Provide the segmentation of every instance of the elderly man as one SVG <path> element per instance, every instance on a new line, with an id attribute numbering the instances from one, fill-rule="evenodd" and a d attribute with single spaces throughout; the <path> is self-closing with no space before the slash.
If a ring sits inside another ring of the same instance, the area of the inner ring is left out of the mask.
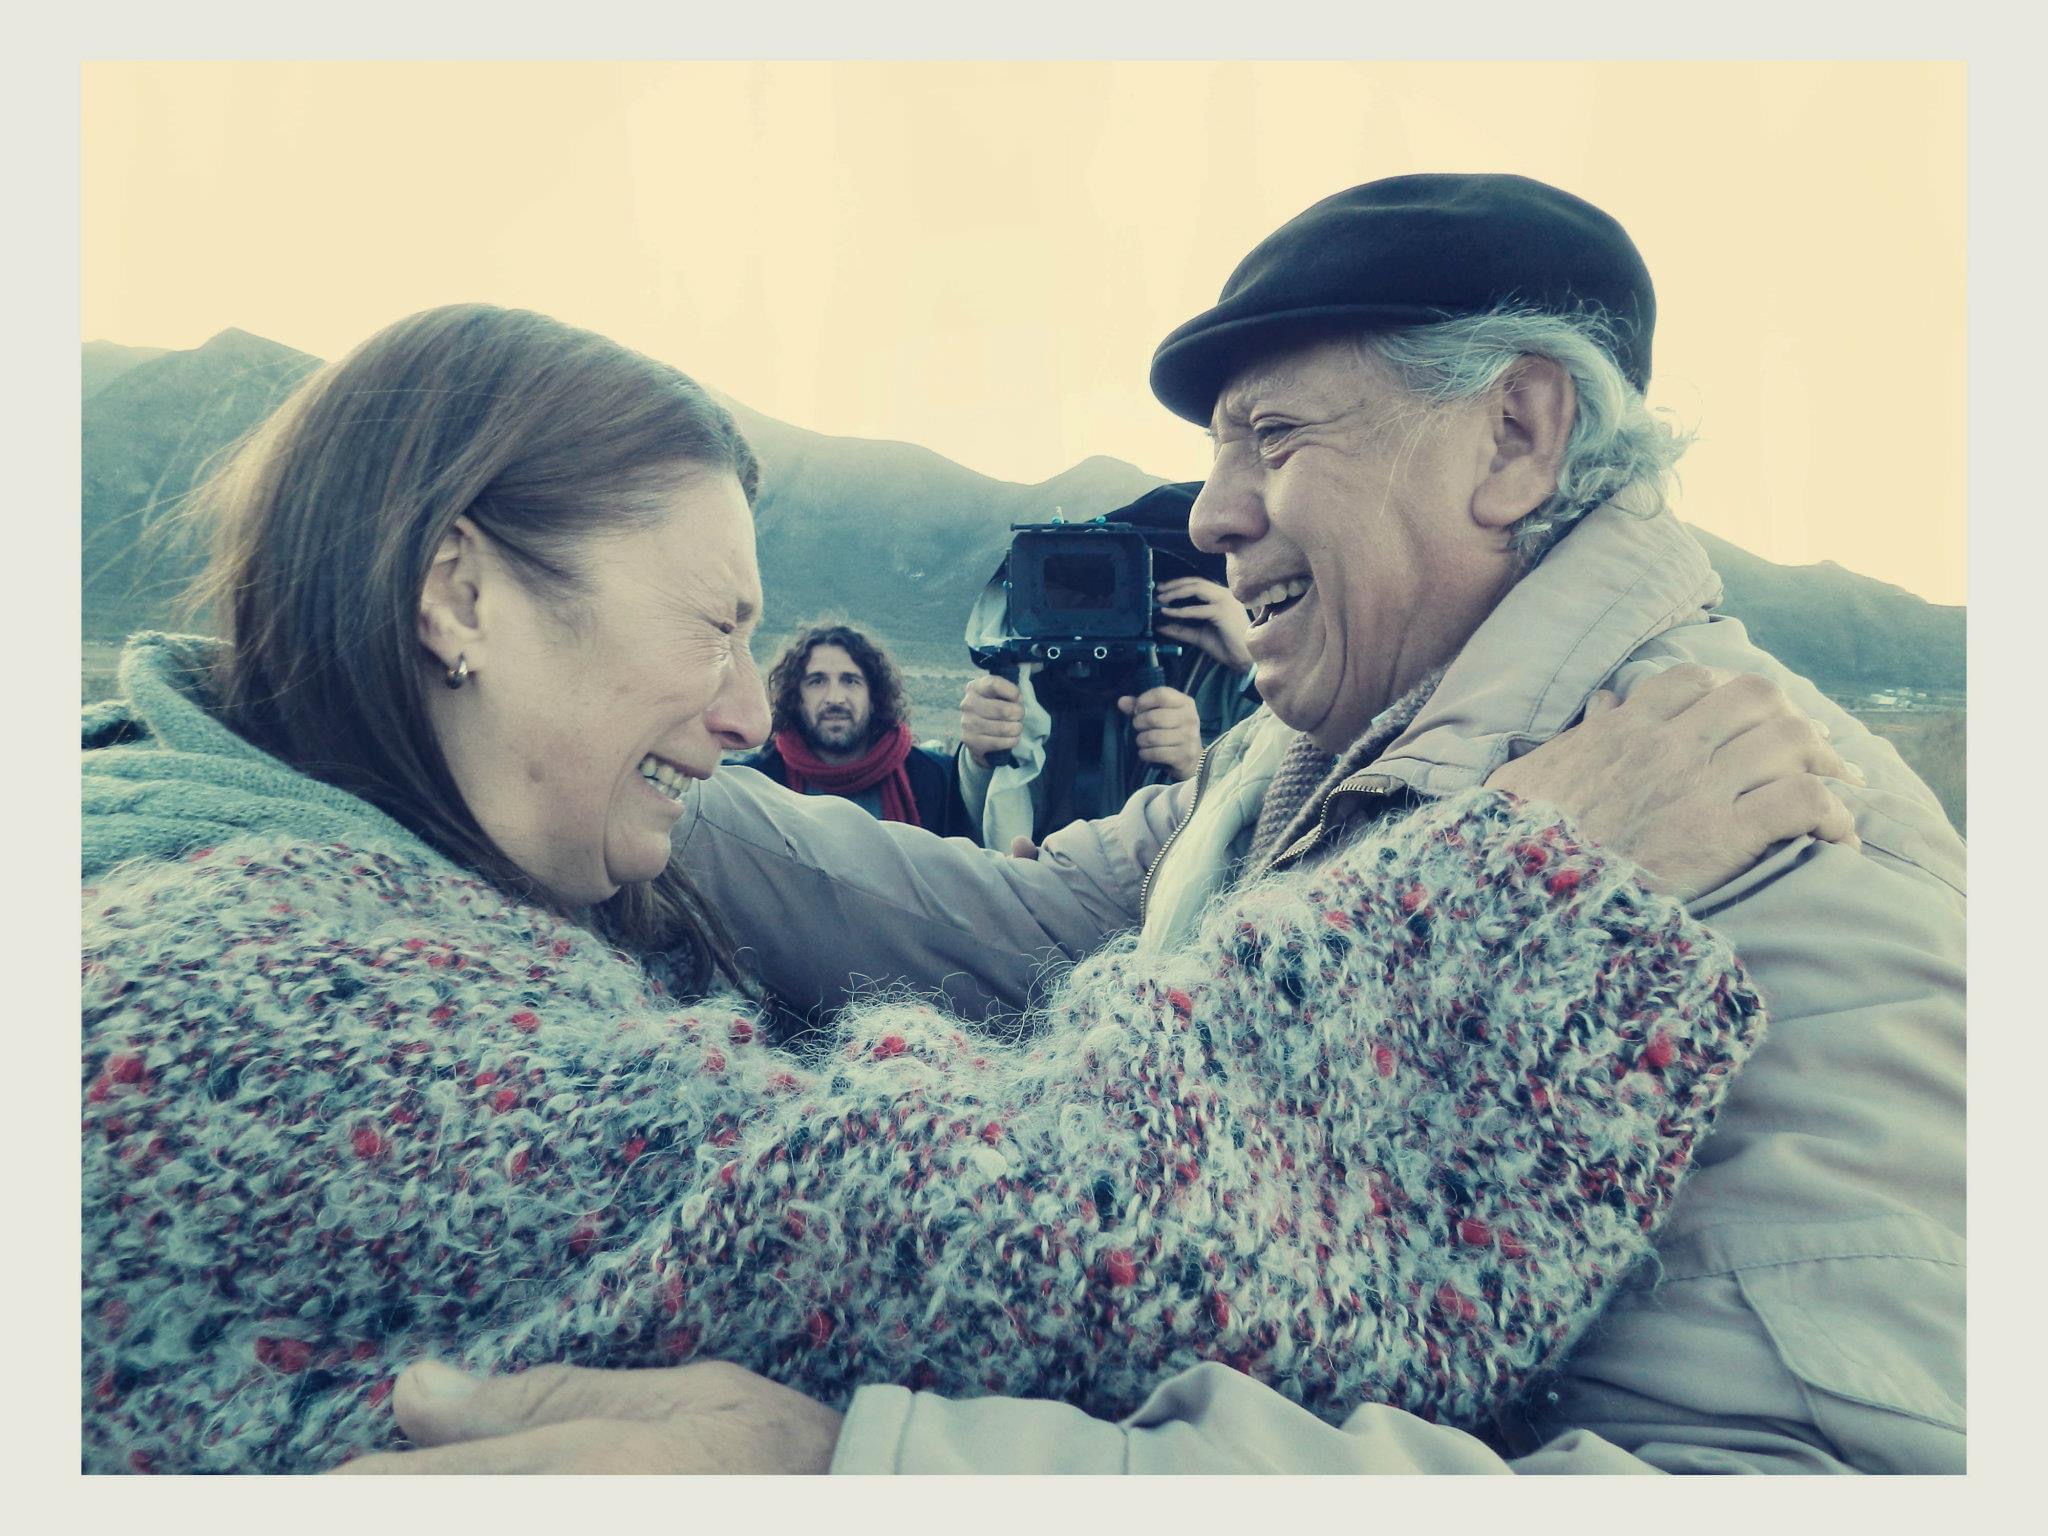
<path id="1" fill-rule="evenodd" d="M 1032 861 L 938 855 L 931 840 L 771 804 L 713 780 L 685 831 L 681 856 L 736 928 L 768 938 L 795 901 L 819 920 L 763 950 L 769 980 L 788 995 L 831 997 L 856 974 L 941 984 L 965 1008 L 1018 1006 L 1053 951 L 1072 957 L 1135 925 L 1143 945 L 1172 943 L 1211 895 L 1247 875 L 1287 869 L 1372 822 L 1480 782 L 1515 791 L 1522 754 L 1588 716 L 1580 741 L 1604 728 L 1617 693 L 1675 712 L 1712 689 L 1721 732 L 1826 733 L 1851 770 L 1855 837 L 1794 837 L 1690 904 L 1742 954 L 1772 1018 L 1658 1244 L 1660 1262 L 1573 1350 L 1559 1374 L 1484 1438 L 1372 1406 L 1331 1427 L 1220 1364 L 1168 1379 L 1130 1420 L 1105 1424 L 1059 1404 L 863 1389 L 841 1416 L 728 1366 L 474 1383 L 430 1370 L 400 1383 L 400 1416 L 448 1465 L 585 1464 L 632 1440 L 635 1465 L 860 1471 L 1954 1471 L 1963 1468 L 1963 850 L 1931 795 L 1884 745 L 1714 611 L 1720 583 L 1663 503 L 1663 483 L 1682 444 L 1644 408 L 1655 314 L 1650 279 L 1614 220 L 1574 197 L 1524 178 L 1459 175 L 1375 181 L 1320 202 L 1266 239 L 1231 276 L 1217 305 L 1172 333 L 1156 354 L 1151 382 L 1166 405 L 1212 432 L 1215 464 L 1192 517 L 1197 542 L 1228 557 L 1232 590 L 1250 609 L 1263 710 L 1212 748 L 1194 782 L 1142 790 L 1117 817 L 1065 829 Z M 1795 777 L 1758 794 L 1794 800 L 1825 792 Z M 1819 806 L 1771 808 L 1820 825 Z M 886 926 L 850 920 L 887 906 Z"/>

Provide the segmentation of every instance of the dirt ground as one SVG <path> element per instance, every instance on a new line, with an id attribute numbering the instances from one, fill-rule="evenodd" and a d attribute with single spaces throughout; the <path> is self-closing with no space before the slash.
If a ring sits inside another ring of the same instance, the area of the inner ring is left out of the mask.
<path id="1" fill-rule="evenodd" d="M 1876 734 L 1890 742 L 1911 769 L 1931 788 L 1958 832 L 1967 836 L 1966 710 L 1906 714 L 1886 713 L 1857 714 L 1859 719 Z"/>

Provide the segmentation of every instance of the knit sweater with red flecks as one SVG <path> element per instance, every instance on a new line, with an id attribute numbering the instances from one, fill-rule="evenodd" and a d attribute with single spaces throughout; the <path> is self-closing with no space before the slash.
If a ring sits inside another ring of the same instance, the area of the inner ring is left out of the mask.
<path id="1" fill-rule="evenodd" d="M 1644 1254 L 1732 1072 L 1757 1041 L 1760 1008 L 1725 947 L 1542 810 L 1481 790 L 1447 800 L 1302 869 L 1240 890 L 1165 958 L 1113 947 L 1073 969 L 1027 1042 L 1006 1046 L 918 1003 L 877 1002 L 851 1012 L 822 1056 L 800 1061 L 769 1044 L 743 1004 L 678 1000 L 633 958 L 455 868 L 370 809 L 267 760 L 203 715 L 172 642 L 129 656 L 129 703 L 93 717 L 86 763 L 83 1204 L 84 1463 L 93 1469 L 309 1471 L 400 1440 L 385 1400 L 396 1371 L 427 1354 L 490 1371 L 555 1360 L 616 1367 L 728 1358 L 837 1404 L 863 1383 L 1062 1398 L 1100 1416 L 1128 1413 L 1162 1377 L 1202 1359 L 1226 1360 L 1332 1420 L 1367 1400 L 1477 1426 L 1559 1355 Z"/>

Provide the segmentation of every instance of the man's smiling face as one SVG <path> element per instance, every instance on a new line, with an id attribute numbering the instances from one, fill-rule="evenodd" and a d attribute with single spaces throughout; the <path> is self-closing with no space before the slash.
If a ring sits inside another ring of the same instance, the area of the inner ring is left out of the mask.
<path id="1" fill-rule="evenodd" d="M 1249 646 L 1261 695 L 1281 720 L 1339 753 L 1390 703 L 1455 654 L 1515 578 L 1503 533 L 1472 517 L 1473 493 L 1496 460 L 1493 426 L 1484 400 L 1437 409 L 1400 390 L 1389 371 L 1345 338 L 1271 356 L 1240 371 L 1222 390 L 1213 410 L 1214 463 L 1191 515 L 1190 531 L 1198 547 L 1227 555 L 1230 589 L 1254 614 Z"/>

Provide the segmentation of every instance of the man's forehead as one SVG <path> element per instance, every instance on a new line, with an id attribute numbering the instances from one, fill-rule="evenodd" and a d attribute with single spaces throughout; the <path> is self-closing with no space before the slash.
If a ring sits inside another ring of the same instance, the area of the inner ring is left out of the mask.
<path id="1" fill-rule="evenodd" d="M 821 641 L 814 644 L 806 659 L 807 670 L 820 671 L 830 668 L 842 668 L 855 671 L 860 670 L 849 653 L 836 642 Z"/>
<path id="2" fill-rule="evenodd" d="M 1357 346 L 1345 338 L 1332 338 L 1312 342 L 1256 360 L 1234 374 L 1219 393 L 1211 423 L 1244 422 L 1257 408 L 1343 409 L 1359 403 L 1371 384 Z"/>

